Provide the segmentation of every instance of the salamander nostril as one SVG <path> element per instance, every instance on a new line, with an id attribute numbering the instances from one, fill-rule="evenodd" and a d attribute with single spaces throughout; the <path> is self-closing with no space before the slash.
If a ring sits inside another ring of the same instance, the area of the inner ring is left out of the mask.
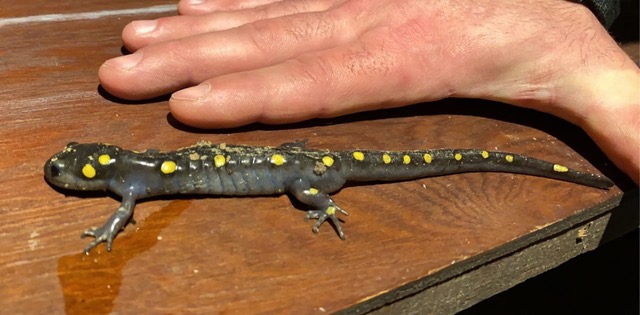
<path id="1" fill-rule="evenodd" d="M 65 169 L 65 164 L 63 161 L 59 160 L 51 160 L 46 164 L 45 169 L 45 175 L 50 178 L 54 178 L 58 177 L 62 175 Z"/>

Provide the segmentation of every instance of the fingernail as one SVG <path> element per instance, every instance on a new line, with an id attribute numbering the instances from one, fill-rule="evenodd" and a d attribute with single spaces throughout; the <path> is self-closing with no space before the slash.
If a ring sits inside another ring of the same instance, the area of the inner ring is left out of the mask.
<path id="1" fill-rule="evenodd" d="M 119 57 L 111 59 L 106 61 L 105 64 L 118 68 L 124 69 L 128 69 L 132 68 L 138 64 L 142 58 L 142 54 L 141 52 L 137 52 L 132 54 Z"/>
<path id="2" fill-rule="evenodd" d="M 204 0 L 187 0 L 187 3 L 190 5 L 198 5 L 204 3 Z"/>
<path id="3" fill-rule="evenodd" d="M 194 101 L 200 98 L 208 93 L 210 89 L 210 84 L 205 82 L 197 86 L 192 87 L 178 91 L 172 94 L 172 99 L 190 101 Z"/>
<path id="4" fill-rule="evenodd" d="M 144 35 L 154 31 L 156 29 L 157 25 L 157 21 L 155 20 L 138 20 L 140 21 L 136 21 L 132 22 L 132 25 L 137 35 Z"/>

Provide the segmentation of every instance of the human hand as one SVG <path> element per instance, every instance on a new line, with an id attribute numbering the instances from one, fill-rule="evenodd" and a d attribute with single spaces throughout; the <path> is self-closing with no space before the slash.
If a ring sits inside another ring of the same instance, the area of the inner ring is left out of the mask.
<path id="1" fill-rule="evenodd" d="M 640 152 L 638 69 L 586 8 L 578 4 L 556 0 L 532 1 L 424 1 L 304 0 L 275 2 L 268 0 L 238 1 L 227 3 L 209 0 L 197 6 L 182 1 L 179 6 L 182 16 L 162 18 L 152 22 L 134 21 L 123 30 L 124 45 L 134 54 L 109 60 L 100 69 L 101 84 L 112 94 L 129 99 L 143 99 L 187 88 L 173 94 L 170 103 L 172 114 L 186 124 L 206 128 L 232 127 L 254 122 L 285 123 L 320 117 L 330 117 L 360 111 L 432 101 L 448 97 L 483 98 L 536 109 L 554 114 L 579 125 L 587 131 L 616 164 L 638 181 Z"/>

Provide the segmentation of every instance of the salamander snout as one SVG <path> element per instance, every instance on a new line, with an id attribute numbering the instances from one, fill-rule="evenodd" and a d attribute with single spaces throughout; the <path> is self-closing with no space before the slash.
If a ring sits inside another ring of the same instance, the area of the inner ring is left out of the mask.
<path id="1" fill-rule="evenodd" d="M 105 177 L 109 175 L 107 171 L 98 167 L 99 163 L 95 162 L 96 159 L 88 155 L 79 157 L 73 152 L 63 151 L 50 158 L 44 165 L 43 171 L 46 181 L 50 184 L 61 188 L 79 190 L 105 190 L 108 186 L 108 181 Z"/>

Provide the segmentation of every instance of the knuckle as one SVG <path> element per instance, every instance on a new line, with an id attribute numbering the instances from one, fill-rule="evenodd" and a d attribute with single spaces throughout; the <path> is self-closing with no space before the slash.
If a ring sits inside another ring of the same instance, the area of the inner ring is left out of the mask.
<path id="1" fill-rule="evenodd" d="M 345 0 L 289 0 L 287 1 L 280 1 L 264 6 L 257 8 L 256 10 L 261 12 L 261 15 L 267 18 L 271 18 L 302 13 L 318 12 L 327 10 L 333 7 L 338 3 Z"/>
<path id="2" fill-rule="evenodd" d="M 312 13 L 297 14 L 286 16 L 276 19 L 270 19 L 258 20 L 243 26 L 244 33 L 247 38 L 247 42 L 258 50 L 264 53 L 273 54 L 282 51 L 289 52 L 292 46 L 297 47 L 300 45 L 313 45 L 312 42 L 319 40 L 320 41 L 334 37 L 337 32 L 337 28 L 335 19 L 328 17 L 326 12 L 310 12 Z"/>
<path id="3" fill-rule="evenodd" d="M 265 6 L 263 9 L 265 16 L 270 17 L 276 17 L 284 15 L 300 13 L 307 12 L 311 9 L 308 1 L 299 1 L 281 1 L 277 2 L 272 5 Z"/>
<path id="4" fill-rule="evenodd" d="M 334 75 L 335 73 L 334 68 L 331 63 L 324 59 L 317 56 L 301 56 L 291 60 L 300 76 L 301 76 L 303 81 L 307 81 L 311 84 L 326 87 L 332 85 Z"/>
<path id="5" fill-rule="evenodd" d="M 283 25 L 283 29 L 289 37 L 296 41 L 318 38 L 332 38 L 336 31 L 336 25 L 334 19 L 326 16 L 325 12 L 316 12 L 289 16 L 288 15 L 286 23 Z"/>
<path id="6" fill-rule="evenodd" d="M 356 42 L 359 44 L 345 51 L 342 56 L 342 65 L 351 75 L 375 77 L 389 75 L 393 68 L 397 65 L 398 61 L 396 56 L 387 46 L 384 40 L 381 41 L 375 44 L 364 41 L 361 39 Z"/>
<path id="7" fill-rule="evenodd" d="M 270 20 L 260 20 L 245 25 L 242 27 L 248 43 L 256 50 L 265 54 L 271 54 L 280 47 L 277 45 L 281 45 L 282 41 L 277 28 L 274 28 Z"/>

